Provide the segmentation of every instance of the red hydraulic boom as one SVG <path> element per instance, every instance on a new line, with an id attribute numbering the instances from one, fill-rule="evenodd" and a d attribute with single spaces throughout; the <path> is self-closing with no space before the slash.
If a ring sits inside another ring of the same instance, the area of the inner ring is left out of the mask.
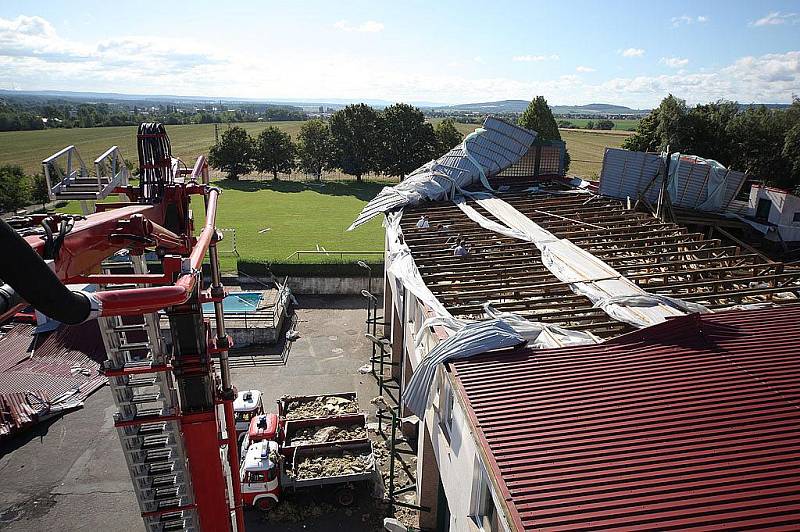
<path id="1" fill-rule="evenodd" d="M 201 155 L 192 169 L 180 169 L 171 156 L 167 134 L 159 124 L 142 124 L 138 137 L 141 176 L 139 185 L 118 186 L 113 192 L 127 196 L 128 201 L 95 204 L 95 212 L 82 217 L 54 214 L 34 215 L 0 222 L 0 241 L 11 256 L 0 268 L 0 322 L 29 304 L 52 318 L 70 324 L 97 318 L 104 332 L 109 361 L 106 368 L 120 411 L 115 419 L 148 530 L 163 530 L 166 524 L 182 523 L 185 530 L 244 531 L 233 401 L 237 394 L 231 382 L 227 357 L 231 342 L 226 334 L 221 302 L 225 295 L 221 283 L 217 247 L 216 213 L 220 191 L 209 184 L 207 162 Z M 149 273 L 147 266 L 114 271 L 107 259 L 126 249 L 133 264 L 146 264 L 145 254 L 158 257 L 157 273 Z M 196 237 L 190 207 L 193 196 L 204 201 L 205 222 Z M 164 349 L 159 323 L 163 314 L 169 319 L 172 349 Z M 214 302 L 215 335 L 202 311 L 203 302 Z M 158 383 L 162 387 L 149 396 L 136 395 L 133 388 Z M 211 284 L 204 288 L 202 265 L 207 254 L 210 262 Z M 166 407 L 150 411 L 141 408 L 141 402 L 160 399 Z M 104 286 L 96 291 L 71 290 L 73 284 Z M 68 174 L 57 190 L 69 190 L 70 178 Z M 149 355 L 135 355 L 137 349 L 148 351 Z M 156 339 L 141 335 L 149 330 Z"/>

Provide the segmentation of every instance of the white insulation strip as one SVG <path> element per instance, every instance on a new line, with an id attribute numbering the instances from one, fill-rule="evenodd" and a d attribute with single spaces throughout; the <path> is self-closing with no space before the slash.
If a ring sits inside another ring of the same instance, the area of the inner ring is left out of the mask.
<path id="1" fill-rule="evenodd" d="M 468 205 L 463 198 L 457 198 L 455 204 L 471 219 L 485 228 L 508 236 L 533 243 L 540 250 L 543 264 L 559 280 L 569 284 L 572 291 L 590 299 L 596 307 L 603 309 L 613 319 L 639 327 L 644 327 L 663 322 L 669 317 L 683 315 L 688 312 L 710 312 L 704 306 L 665 296 L 649 294 L 630 281 L 609 265 L 566 239 L 561 239 L 540 226 L 502 199 L 485 193 L 476 193 L 469 196 L 506 226 L 490 220 Z"/>
<path id="2" fill-rule="evenodd" d="M 403 238 L 400 223 L 402 216 L 402 210 L 386 214 L 385 223 L 388 245 L 388 251 L 385 267 L 389 280 L 394 286 L 394 301 L 398 314 L 402 316 L 402 305 L 405 303 L 401 300 L 402 288 L 406 288 L 419 300 L 432 309 L 436 316 L 447 318 L 452 318 L 452 316 L 425 284 L 420 274 L 409 248 Z"/>
<path id="3" fill-rule="evenodd" d="M 386 214 L 385 224 L 388 244 L 386 263 L 387 276 L 392 286 L 397 313 L 402 313 L 403 302 L 401 296 L 404 287 L 432 310 L 435 315 L 422 323 L 414 348 L 419 347 L 428 328 L 437 325 L 449 330 L 450 334 L 424 357 L 414 372 L 403 395 L 403 402 L 421 418 L 426 407 L 438 364 L 455 358 L 464 358 L 494 350 L 511 347 L 525 343 L 533 347 L 550 348 L 601 342 L 598 338 L 590 333 L 568 330 L 554 325 L 532 322 L 515 314 L 497 311 L 487 304 L 483 308 L 489 320 L 470 323 L 453 317 L 424 283 L 409 248 L 405 242 L 400 225 L 402 211 Z M 515 234 L 524 237 L 523 233 L 510 229 Z M 499 230 L 505 226 L 495 224 Z M 467 205 L 478 216 L 482 216 Z"/>

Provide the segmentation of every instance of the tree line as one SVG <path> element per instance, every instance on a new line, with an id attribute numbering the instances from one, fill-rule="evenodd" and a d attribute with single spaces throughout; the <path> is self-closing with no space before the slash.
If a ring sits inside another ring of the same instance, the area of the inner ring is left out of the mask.
<path id="1" fill-rule="evenodd" d="M 610 119 L 601 118 L 596 120 L 589 120 L 583 128 L 583 129 L 598 130 L 613 130 L 616 124 Z M 558 128 L 581 129 L 581 127 L 568 120 L 558 120 Z"/>
<path id="2" fill-rule="evenodd" d="M 268 127 L 253 139 L 242 127 L 232 127 L 223 133 L 219 142 L 210 148 L 209 159 L 210 166 L 225 172 L 231 180 L 254 171 L 270 174 L 277 180 L 279 174 L 289 174 L 296 168 L 319 179 L 325 171 L 337 169 L 361 181 L 363 176 L 370 173 L 377 173 L 389 176 L 403 176 L 451 149 L 462 141 L 462 136 L 456 128 L 453 120 L 445 120 L 434 126 L 426 121 L 422 112 L 416 107 L 399 103 L 378 111 L 363 103 L 350 105 L 332 114 L 329 120 L 315 119 L 303 122 L 295 142 L 288 133 L 274 126 Z"/>
<path id="3" fill-rule="evenodd" d="M 640 151 L 662 151 L 668 146 L 671 151 L 691 154 L 716 160 L 729 168 L 747 173 L 774 186 L 800 192 L 800 99 L 795 98 L 789 107 L 782 109 L 763 106 L 742 106 L 736 102 L 722 101 L 688 107 L 685 101 L 670 94 L 647 116 L 640 121 L 635 133 L 624 141 L 623 148 Z"/>
<path id="4" fill-rule="evenodd" d="M 161 122 L 168 125 L 216 123 L 232 123 L 258 121 L 289 121 L 304 120 L 309 117 L 302 109 L 288 106 L 263 105 L 259 106 L 252 105 L 240 106 L 230 109 L 220 110 L 210 104 L 198 109 L 192 106 L 164 105 L 144 107 L 102 103 L 83 103 L 77 104 L 58 102 L 41 104 L 37 103 L 15 103 L 0 100 L 0 131 L 37 130 L 55 128 L 83 128 L 137 125 L 143 122 Z"/>

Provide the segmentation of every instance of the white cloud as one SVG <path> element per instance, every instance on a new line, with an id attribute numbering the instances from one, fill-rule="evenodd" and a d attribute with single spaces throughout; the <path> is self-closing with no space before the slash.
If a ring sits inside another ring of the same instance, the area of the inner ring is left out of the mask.
<path id="1" fill-rule="evenodd" d="M 595 72 L 596 70 L 597 69 L 590 67 L 581 65 L 576 67 L 576 72 L 580 72 L 584 73 Z"/>
<path id="2" fill-rule="evenodd" d="M 641 108 L 655 106 L 669 91 L 691 103 L 712 101 L 723 98 L 746 102 L 789 102 L 800 85 L 800 50 L 740 58 L 722 67 L 696 73 L 680 73 L 676 70 L 663 75 L 641 76 L 633 75 L 610 79 L 576 75 L 544 75 L 534 80 L 506 75 L 488 76 L 467 57 L 463 62 L 474 66 L 442 71 L 439 64 L 389 62 L 381 55 L 342 53 L 331 50 L 303 51 L 288 45 L 269 55 L 269 68 L 264 68 L 265 58 L 257 54 L 244 54 L 214 43 L 214 47 L 186 38 L 131 36 L 119 33 L 115 38 L 101 41 L 76 40 L 65 32 L 62 37 L 46 20 L 29 17 L 7 20 L 0 17 L 0 87 L 39 90 L 43 89 L 242 98 L 282 98 L 318 100 L 322 98 L 378 98 L 396 101 L 434 101 L 456 103 L 527 98 L 540 93 L 553 103 L 588 103 L 599 101 Z"/>
<path id="3" fill-rule="evenodd" d="M 697 23 L 700 24 L 707 22 L 710 19 L 706 16 L 696 16 L 683 15 L 679 16 L 671 17 L 671 22 L 673 27 L 678 27 L 682 25 L 689 25 Z"/>
<path id="4" fill-rule="evenodd" d="M 684 67 L 689 63 L 689 59 L 685 58 L 675 57 L 661 57 L 660 62 L 666 65 L 671 68 L 680 68 Z"/>
<path id="5" fill-rule="evenodd" d="M 800 23 L 800 14 L 796 13 L 784 13 L 777 11 L 770 13 L 763 17 L 750 23 L 750 25 L 758 27 Z"/>
<path id="6" fill-rule="evenodd" d="M 629 48 L 617 51 L 624 57 L 642 57 L 645 53 L 645 49 L 635 48 Z"/>
<path id="7" fill-rule="evenodd" d="M 485 60 L 482 56 L 475 56 L 473 59 L 474 62 L 480 64 L 485 64 L 486 61 Z"/>
<path id="8" fill-rule="evenodd" d="M 373 33 L 377 33 L 384 30 L 384 24 L 380 22 L 369 20 L 357 25 L 352 25 L 346 20 L 341 20 L 334 24 L 335 28 L 343 31 L 350 32 Z"/>
<path id="9" fill-rule="evenodd" d="M 511 61 L 518 62 L 534 62 L 553 61 L 557 61 L 561 58 L 556 54 L 552 54 L 548 55 L 524 55 L 514 56 Z"/>

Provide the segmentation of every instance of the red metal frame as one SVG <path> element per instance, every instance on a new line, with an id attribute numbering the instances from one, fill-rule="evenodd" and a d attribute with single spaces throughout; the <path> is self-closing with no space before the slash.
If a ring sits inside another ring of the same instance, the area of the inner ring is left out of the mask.
<path id="1" fill-rule="evenodd" d="M 187 303 L 194 296 L 198 305 L 209 296 L 196 289 L 202 281 L 201 274 L 202 263 L 216 232 L 215 225 L 219 190 L 208 186 L 208 164 L 201 155 L 190 172 L 182 170 L 178 174 L 189 176 L 186 182 L 167 186 L 162 200 L 152 204 L 129 202 L 97 204 L 95 213 L 75 222 L 74 227 L 66 236 L 54 265 L 54 272 L 64 283 L 135 284 L 162 285 L 126 290 L 105 290 L 92 294 L 99 303 L 101 316 L 125 316 L 145 314 Z M 229 507 L 226 484 L 222 467 L 210 467 L 220 459 L 219 424 L 216 410 L 198 413 L 178 413 L 158 418 L 162 420 L 180 420 L 196 503 L 185 508 L 197 508 L 201 529 L 217 531 L 231 530 L 231 510 L 235 512 L 237 530 L 244 531 L 237 442 L 232 397 L 221 397 L 220 390 L 215 389 L 216 404 L 223 403 L 234 503 L 233 509 Z M 159 275 L 118 274 L 97 274 L 102 261 L 125 247 L 141 253 L 145 248 L 157 246 L 169 253 L 162 260 L 164 273 Z M 198 237 L 194 239 L 192 223 L 188 215 L 190 195 L 203 195 L 206 206 L 205 223 Z M 173 370 L 170 365 L 105 372 L 108 377 Z M 169 209 L 178 214 L 180 235 L 164 227 Z M 25 239 L 35 251 L 42 255 L 45 243 L 37 236 L 29 236 Z M 209 360 L 202 371 L 212 371 L 210 355 L 220 350 L 213 341 L 208 343 Z M 138 200 L 138 188 L 128 187 L 121 191 L 134 200 Z M 152 422 L 153 417 L 141 421 L 119 422 L 116 426 Z M 0 317 L 4 320 L 20 307 Z M 155 512 L 144 516 L 159 515 Z"/>

